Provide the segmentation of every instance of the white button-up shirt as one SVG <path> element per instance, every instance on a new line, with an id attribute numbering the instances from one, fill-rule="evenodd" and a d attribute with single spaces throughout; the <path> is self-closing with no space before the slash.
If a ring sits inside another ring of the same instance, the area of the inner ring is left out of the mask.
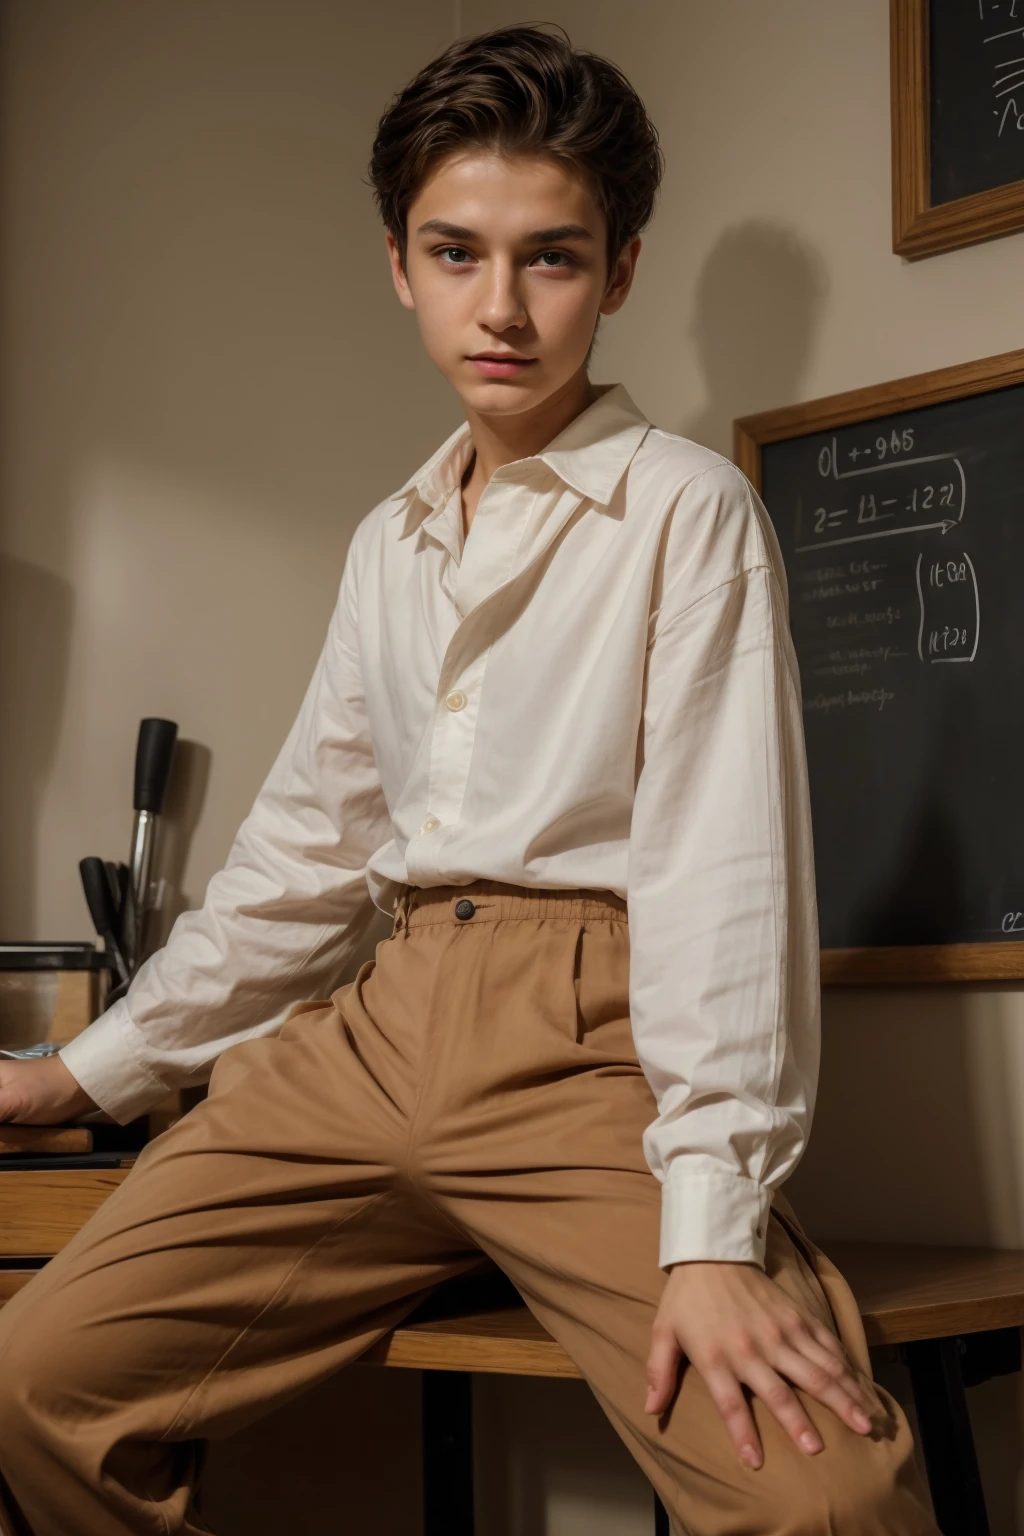
<path id="1" fill-rule="evenodd" d="M 644 1138 L 645 1159 L 663 1186 L 661 1264 L 701 1258 L 763 1262 L 770 1195 L 798 1162 L 809 1128 L 818 1069 L 819 1001 L 817 918 L 800 694 L 780 549 L 762 504 L 741 472 L 717 454 L 650 425 L 621 386 L 610 386 L 539 454 L 500 467 L 483 490 L 469 534 L 464 536 L 460 484 L 473 450 L 464 424 L 406 484 L 362 519 L 353 536 L 325 646 L 295 723 L 201 910 L 180 916 L 165 947 L 142 966 L 126 996 L 61 1051 L 67 1066 L 99 1105 L 124 1122 L 176 1087 L 205 1080 L 217 1055 L 234 1042 L 275 1031 L 295 1001 L 328 994 L 366 931 L 375 906 L 390 913 L 400 887 L 491 879 L 538 888 L 608 888 L 626 899 L 630 929 L 630 1006 L 636 1049 L 658 1107 Z"/>

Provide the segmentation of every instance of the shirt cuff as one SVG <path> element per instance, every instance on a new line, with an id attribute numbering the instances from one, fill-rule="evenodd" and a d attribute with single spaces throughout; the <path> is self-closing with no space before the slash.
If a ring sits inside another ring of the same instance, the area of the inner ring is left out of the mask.
<path id="1" fill-rule="evenodd" d="M 62 1047 L 59 1053 L 61 1059 L 80 1085 L 99 1107 L 123 1125 L 143 1114 L 166 1096 L 168 1089 L 140 1061 L 134 1048 L 133 1038 L 137 1032 L 123 1000 L 116 1003 L 83 1031 Z"/>
<path id="2" fill-rule="evenodd" d="M 659 1265 L 664 1269 L 675 1263 L 697 1261 L 754 1262 L 763 1269 L 772 1190 L 740 1175 L 725 1173 L 686 1173 L 681 1170 L 674 1178 L 670 1176 L 663 1184 Z"/>

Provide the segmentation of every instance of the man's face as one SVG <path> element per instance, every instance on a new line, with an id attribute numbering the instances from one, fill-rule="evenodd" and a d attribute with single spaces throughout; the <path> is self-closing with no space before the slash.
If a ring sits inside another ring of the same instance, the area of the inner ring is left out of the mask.
<path id="1" fill-rule="evenodd" d="M 387 236 L 394 282 L 403 305 L 415 311 L 426 351 L 468 408 L 482 415 L 513 415 L 537 408 L 581 377 L 599 313 L 611 314 L 625 302 L 641 241 L 635 239 L 608 273 L 605 217 L 586 183 L 556 162 L 538 157 L 507 158 L 489 152 L 454 154 L 438 166 L 411 203 L 407 219 L 408 245 L 404 272 L 394 238 Z"/>

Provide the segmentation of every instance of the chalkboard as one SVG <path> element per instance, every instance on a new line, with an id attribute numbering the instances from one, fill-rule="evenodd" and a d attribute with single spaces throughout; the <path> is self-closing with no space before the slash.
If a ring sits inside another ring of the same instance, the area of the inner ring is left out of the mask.
<path id="1" fill-rule="evenodd" d="M 932 0 L 929 41 L 929 73 L 932 204 L 944 203 L 1024 179 L 1024 0 Z"/>
<path id="2" fill-rule="evenodd" d="M 820 933 L 823 951 L 847 951 L 846 979 L 871 978 L 876 952 L 914 948 L 914 976 L 1024 974 L 1024 352 L 737 423 L 737 457 L 760 490 L 780 540 L 788 579 L 792 631 L 800 665 L 815 842 Z M 888 953 L 883 969 L 903 973 L 908 967 Z"/>
<path id="3" fill-rule="evenodd" d="M 1024 0 L 891 0 L 891 82 L 893 138 L 893 247 L 901 255 L 917 257 L 1024 229 Z"/>

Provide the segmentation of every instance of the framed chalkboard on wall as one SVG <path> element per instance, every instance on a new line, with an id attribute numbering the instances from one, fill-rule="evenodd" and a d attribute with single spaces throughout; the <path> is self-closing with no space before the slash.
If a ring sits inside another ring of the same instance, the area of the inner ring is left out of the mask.
<path id="1" fill-rule="evenodd" d="M 824 983 L 1024 979 L 1024 350 L 740 420 L 736 424 L 735 456 L 765 501 L 782 548 L 788 580 L 791 625 L 800 667 L 813 820 Z"/>
<path id="2" fill-rule="evenodd" d="M 1024 0 L 890 0 L 891 60 L 893 248 L 900 255 L 920 257 L 1024 229 Z"/>

